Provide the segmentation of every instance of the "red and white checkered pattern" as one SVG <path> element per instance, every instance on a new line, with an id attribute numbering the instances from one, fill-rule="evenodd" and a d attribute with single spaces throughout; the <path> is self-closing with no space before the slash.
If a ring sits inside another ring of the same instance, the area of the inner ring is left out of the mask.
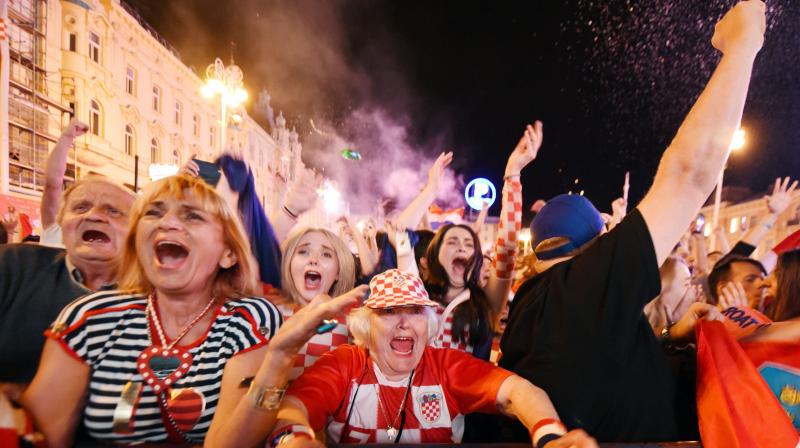
<path id="1" fill-rule="evenodd" d="M 408 306 L 428 306 L 435 307 L 439 304 L 430 300 L 422 282 L 417 276 L 395 269 L 391 269 L 375 276 L 370 282 L 370 297 L 364 302 L 364 306 L 374 309 Z"/>
<path id="2" fill-rule="evenodd" d="M 399 442 L 407 444 L 436 443 L 457 443 L 461 441 L 464 429 L 464 415 L 473 412 L 485 412 L 496 409 L 496 396 L 500 386 L 511 373 L 462 352 L 427 347 L 415 371 L 408 399 L 404 402 L 408 380 L 391 381 L 386 378 L 367 356 L 366 349 L 349 345 L 340 347 L 322 358 L 290 386 L 287 395 L 299 399 L 306 407 L 311 427 L 317 432 L 327 427 L 328 442 L 349 443 L 389 443 L 387 431 L 389 425 L 397 425 L 400 421 L 390 422 L 385 420 L 396 418 L 403 403 L 406 409 L 406 422 Z M 381 412 L 381 404 L 387 412 Z"/>
<path id="3" fill-rule="evenodd" d="M 444 329 L 441 335 L 433 341 L 431 345 L 438 348 L 448 348 L 470 353 L 474 353 L 474 347 L 464 342 L 459 341 L 454 338 L 452 330 L 453 322 L 453 313 L 450 313 L 444 321 Z M 436 310 L 440 317 L 444 312 L 445 308 L 439 305 Z M 468 340 L 469 336 L 469 331 L 467 327 L 465 334 L 465 339 Z"/>
<path id="4" fill-rule="evenodd" d="M 498 228 L 498 234 L 495 246 L 496 250 L 494 261 L 495 276 L 501 279 L 511 279 L 515 268 L 515 259 L 517 248 L 517 236 L 521 228 L 522 206 L 522 187 L 518 176 L 505 179 L 502 196 L 503 200 L 500 222 Z"/>
<path id="5" fill-rule="evenodd" d="M 314 364 L 319 357 L 341 345 L 353 342 L 352 338 L 346 325 L 346 318 L 344 315 L 337 318 L 339 324 L 331 331 L 321 334 L 315 334 L 301 349 L 296 356 L 290 373 L 289 380 L 292 381 L 300 376 L 304 370 Z M 288 319 L 294 314 L 295 310 L 284 306 L 277 306 L 283 316 L 284 321 Z"/>
<path id="6" fill-rule="evenodd" d="M 442 397 L 439 393 L 435 393 L 422 394 L 418 397 L 420 404 L 420 409 L 423 418 L 426 422 L 431 423 L 436 422 L 441 416 L 441 403 Z"/>
<path id="7" fill-rule="evenodd" d="M 6 29 L 5 19 L 1 18 L 0 19 L 0 41 L 6 40 L 7 36 Z"/>

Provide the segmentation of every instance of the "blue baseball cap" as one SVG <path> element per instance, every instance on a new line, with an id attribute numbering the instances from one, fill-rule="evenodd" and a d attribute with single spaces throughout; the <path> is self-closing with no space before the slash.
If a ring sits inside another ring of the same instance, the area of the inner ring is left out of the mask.
<path id="1" fill-rule="evenodd" d="M 574 195 L 562 194 L 550 200 L 536 215 L 531 225 L 531 230 L 533 237 L 533 249 L 538 259 L 547 260 L 565 256 L 586 244 L 599 235 L 604 227 L 604 223 L 599 212 L 588 199 L 580 195 Z M 565 238 L 564 244 L 538 249 L 540 243 L 553 238 Z"/>

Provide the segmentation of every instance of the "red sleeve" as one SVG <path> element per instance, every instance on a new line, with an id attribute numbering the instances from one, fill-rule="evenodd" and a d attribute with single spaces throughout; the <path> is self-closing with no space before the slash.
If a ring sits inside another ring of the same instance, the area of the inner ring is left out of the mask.
<path id="1" fill-rule="evenodd" d="M 351 345 L 344 345 L 322 355 L 311 367 L 305 369 L 302 375 L 292 382 L 286 394 L 300 400 L 306 407 L 310 424 L 315 431 L 319 431 L 323 429 L 329 417 L 335 413 L 345 399 L 350 384 L 356 373 L 354 367 L 359 364 L 363 366 L 364 355 L 363 350 Z"/>
<path id="2" fill-rule="evenodd" d="M 456 401 L 462 414 L 477 412 L 493 414 L 498 413 L 496 399 L 499 388 L 506 379 L 514 374 L 513 373 L 459 350 L 447 349 L 435 349 L 431 351 L 439 367 L 444 374 L 447 380 L 444 384 L 446 390 Z"/>

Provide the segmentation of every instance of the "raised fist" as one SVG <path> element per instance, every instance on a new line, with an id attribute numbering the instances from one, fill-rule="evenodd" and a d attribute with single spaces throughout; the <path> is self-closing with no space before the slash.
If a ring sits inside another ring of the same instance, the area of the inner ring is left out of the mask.
<path id="1" fill-rule="evenodd" d="M 74 139 L 84 134 L 88 131 L 88 125 L 80 121 L 76 118 L 72 118 L 66 128 L 63 132 L 63 136 L 65 136 Z"/>
<path id="2" fill-rule="evenodd" d="M 725 54 L 740 50 L 758 52 L 763 44 L 766 27 L 766 6 L 761 0 L 746 0 L 740 2 L 734 7 L 717 23 L 712 41 L 712 45 Z"/>

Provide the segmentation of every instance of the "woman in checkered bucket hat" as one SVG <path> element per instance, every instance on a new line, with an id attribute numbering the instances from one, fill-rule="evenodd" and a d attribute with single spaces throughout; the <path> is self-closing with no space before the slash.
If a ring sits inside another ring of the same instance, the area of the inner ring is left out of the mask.
<path id="1" fill-rule="evenodd" d="M 502 413 L 520 420 L 529 428 L 534 447 L 597 447 L 596 442 L 580 429 L 567 432 L 545 392 L 519 376 L 458 350 L 432 347 L 430 343 L 438 328 L 438 317 L 434 309 L 437 303 L 430 300 L 421 280 L 412 274 L 393 269 L 375 276 L 370 283 L 370 295 L 361 308 L 352 311 L 347 320 L 357 345 L 344 345 L 324 355 L 292 383 L 281 405 L 275 430 L 268 442 L 273 446 L 294 446 L 300 437 L 307 446 L 325 429 L 327 441 L 341 443 L 460 443 L 464 430 L 464 416 L 471 412 Z"/>

